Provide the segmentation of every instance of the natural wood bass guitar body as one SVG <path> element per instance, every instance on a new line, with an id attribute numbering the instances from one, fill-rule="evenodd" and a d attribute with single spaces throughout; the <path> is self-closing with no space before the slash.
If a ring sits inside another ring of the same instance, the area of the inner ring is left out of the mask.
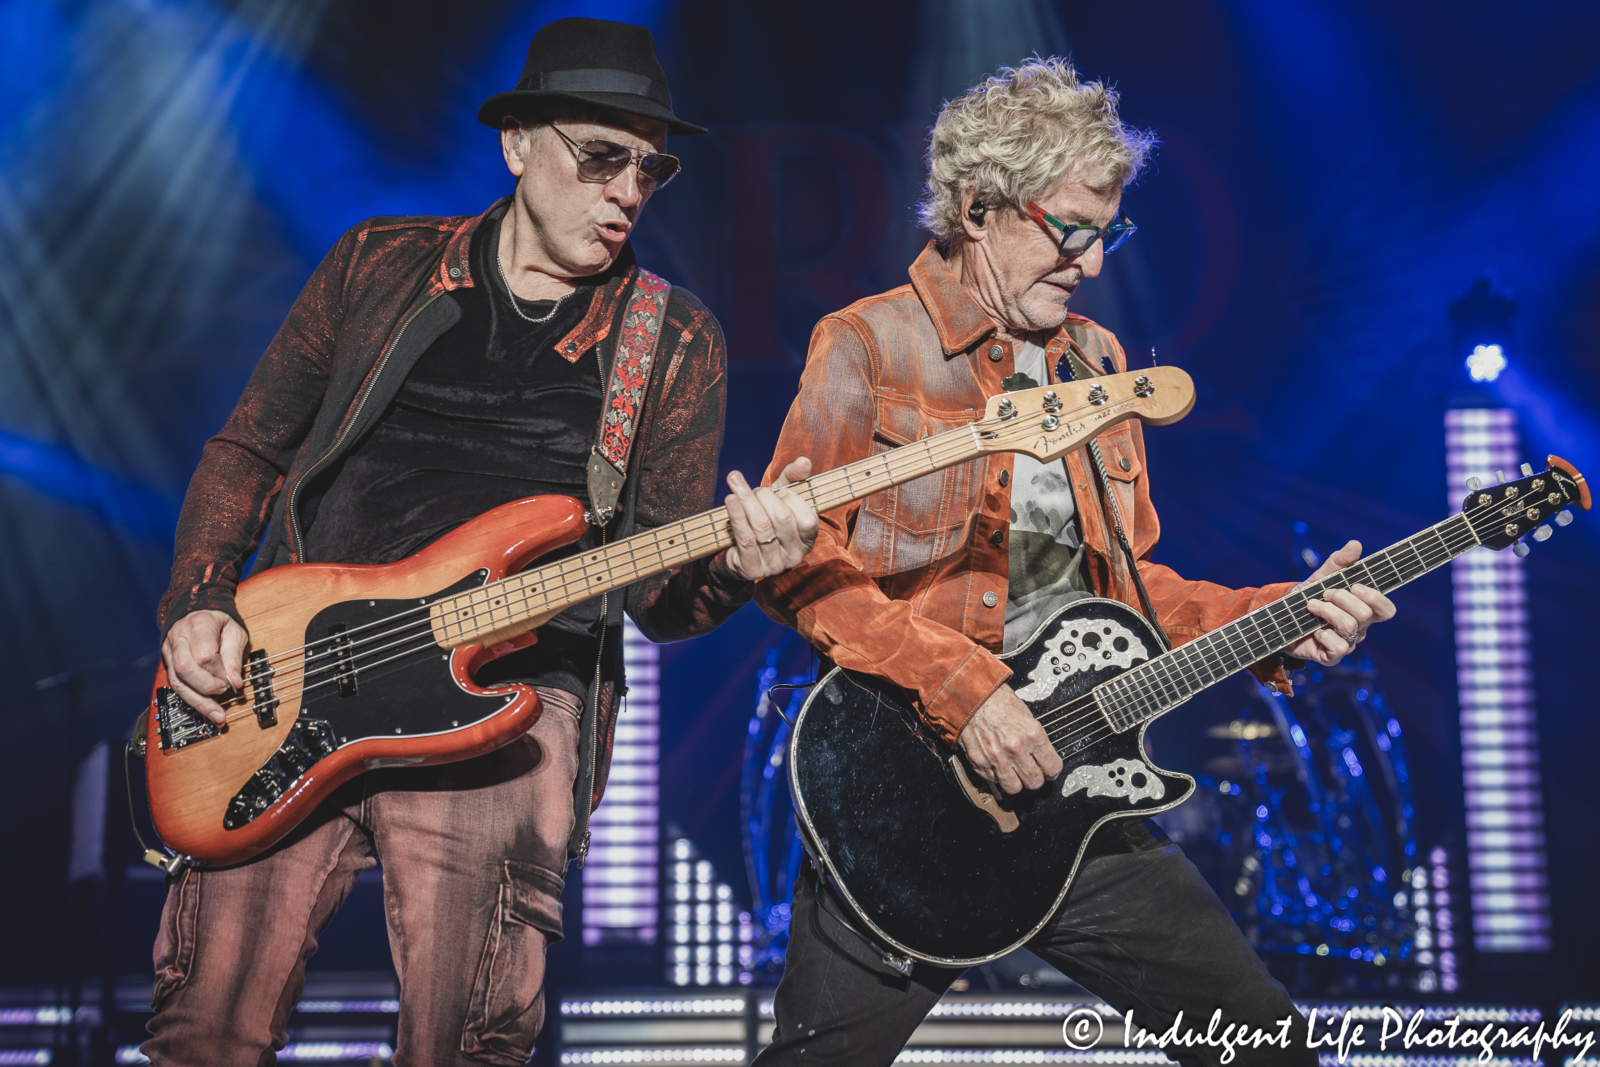
<path id="1" fill-rule="evenodd" d="M 507 577 L 540 556 L 577 540 L 587 527 L 580 503 L 568 497 L 535 497 L 509 503 L 478 517 L 406 560 L 390 565 L 299 564 L 273 569 L 240 584 L 236 604 L 257 653 L 299 649 L 301 655 L 275 664 L 251 707 L 235 713 L 214 736 L 202 718 L 173 703 L 164 666 L 156 672 L 151 709 L 170 705 L 165 716 L 154 710 L 146 716 L 146 771 L 153 821 L 160 836 L 178 852 L 222 864 L 245 860 L 273 844 L 341 783 L 370 768 L 446 763 L 488 752 L 516 738 L 535 722 L 541 707 L 532 687 L 515 684 L 478 687 L 471 674 L 486 661 L 531 642 L 531 635 L 492 646 L 441 647 L 425 610 L 393 622 L 392 616 Z M 328 646 L 341 633 L 351 636 L 343 670 L 338 649 Z M 296 775 L 302 749 L 315 757 Z M 255 709 L 272 700 L 271 715 L 258 716 Z M 230 808 L 249 806 L 230 821 Z M 266 770 L 273 760 L 289 766 Z"/>

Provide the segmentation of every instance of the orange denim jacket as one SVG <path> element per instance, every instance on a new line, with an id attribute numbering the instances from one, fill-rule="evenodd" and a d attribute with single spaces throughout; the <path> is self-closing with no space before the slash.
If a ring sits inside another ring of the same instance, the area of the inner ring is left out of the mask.
<path id="1" fill-rule="evenodd" d="M 817 544 L 798 567 L 757 584 L 756 600 L 771 617 L 792 627 L 833 663 L 884 679 L 911 692 L 928 724 L 952 745 L 969 717 L 1012 673 L 1000 660 L 1007 595 L 1011 454 L 996 452 L 822 514 Z M 910 268 L 911 284 L 862 300 L 820 321 L 813 334 L 798 396 L 789 410 L 766 481 L 799 455 L 810 456 L 818 473 L 976 420 L 1013 370 L 1013 345 L 993 338 L 997 326 L 963 288 L 932 242 Z M 1157 615 L 1174 644 L 1184 643 L 1285 594 L 1292 583 L 1238 590 L 1187 579 L 1148 559 L 1160 532 L 1149 493 L 1141 425 L 1130 420 L 1098 437 L 1123 522 Z M 1090 579 L 1097 594 L 1139 606 L 1125 558 L 1115 540 L 1084 449 L 1065 457 L 1081 520 Z M 1112 334 L 1085 318 L 1071 315 L 1046 343 L 1047 364 L 1052 370 L 1069 346 L 1101 374 L 1126 370 L 1125 355 Z M 1253 667 L 1258 677 L 1288 688 L 1280 656 Z"/>

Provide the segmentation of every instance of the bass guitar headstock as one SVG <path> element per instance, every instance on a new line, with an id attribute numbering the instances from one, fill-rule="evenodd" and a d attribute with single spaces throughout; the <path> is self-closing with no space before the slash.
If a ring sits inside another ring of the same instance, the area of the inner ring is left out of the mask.
<path id="1" fill-rule="evenodd" d="M 1078 447 L 1118 423 L 1135 418 L 1152 425 L 1165 425 L 1182 419 L 1196 403 L 1193 382 L 1187 372 L 1169 365 L 1078 381 L 1072 381 L 1004 393 L 989 399 L 984 419 L 974 426 L 985 448 L 992 451 L 1025 452 L 1044 462 Z"/>
<path id="2" fill-rule="evenodd" d="M 1497 550 L 1516 545 L 1517 555 L 1527 555 L 1527 546 L 1519 540 L 1531 531 L 1535 541 L 1546 541 L 1553 532 L 1550 521 L 1559 526 L 1571 524 L 1573 514 L 1566 509 L 1574 504 L 1586 511 L 1591 508 L 1591 495 L 1583 475 L 1561 457 L 1550 455 L 1544 472 L 1535 473 L 1527 463 L 1522 466 L 1523 478 L 1485 488 L 1474 479 L 1468 481 L 1469 494 L 1463 501 L 1462 511 L 1482 545 Z"/>

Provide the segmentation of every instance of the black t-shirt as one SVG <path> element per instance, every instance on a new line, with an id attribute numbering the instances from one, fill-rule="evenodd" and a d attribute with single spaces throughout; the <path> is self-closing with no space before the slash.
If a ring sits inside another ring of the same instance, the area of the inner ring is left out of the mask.
<path id="1" fill-rule="evenodd" d="M 586 463 L 596 436 L 603 396 L 599 345 L 568 361 L 555 345 L 585 317 L 598 285 L 583 285 L 561 301 L 522 301 L 509 292 L 497 264 L 499 223 L 482 225 L 470 245 L 471 268 L 479 284 L 451 292 L 461 309 L 462 319 L 426 349 L 377 423 L 340 461 L 306 536 L 306 559 L 320 562 L 387 563 L 405 558 L 463 523 L 499 505 L 529 496 L 559 494 L 587 502 Z M 526 678 L 583 694 L 594 669 L 599 607 L 593 602 L 570 609 L 539 629 L 537 645 L 496 661 L 479 672 L 480 681 Z M 576 544 L 545 559 L 583 550 L 598 541 L 593 527 Z"/>

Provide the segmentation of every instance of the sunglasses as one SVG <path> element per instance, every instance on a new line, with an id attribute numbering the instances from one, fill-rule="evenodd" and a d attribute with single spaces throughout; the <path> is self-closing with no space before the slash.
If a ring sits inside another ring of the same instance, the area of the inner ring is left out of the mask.
<path id="1" fill-rule="evenodd" d="M 647 191 L 653 191 L 667 185 L 681 170 L 681 162 L 676 156 L 650 151 L 642 151 L 604 140 L 592 139 L 579 144 L 550 122 L 550 128 L 576 150 L 578 174 L 582 180 L 594 182 L 608 182 L 619 174 L 631 163 L 637 162 L 640 186 Z"/>
<path id="2" fill-rule="evenodd" d="M 1061 232 L 1058 250 L 1061 257 L 1072 258 L 1084 255 L 1097 239 L 1102 239 L 1104 253 L 1109 254 L 1117 249 L 1137 230 L 1137 226 L 1123 213 L 1119 213 L 1119 218 L 1104 228 L 1063 223 L 1031 201 L 1026 205 L 1029 212 L 1042 226 L 1053 227 Z"/>

